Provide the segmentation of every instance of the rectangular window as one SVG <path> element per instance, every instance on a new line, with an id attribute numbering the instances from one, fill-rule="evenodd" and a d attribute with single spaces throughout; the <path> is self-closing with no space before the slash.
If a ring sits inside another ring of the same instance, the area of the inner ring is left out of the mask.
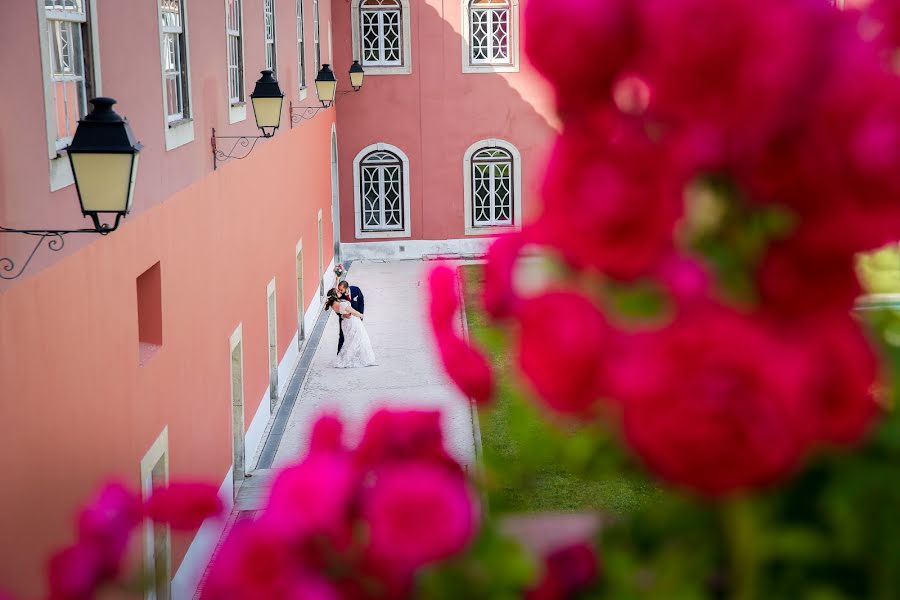
<path id="1" fill-rule="evenodd" d="M 164 92 L 165 94 L 167 122 L 171 123 L 189 118 L 188 69 L 186 50 L 186 37 L 183 8 L 183 0 L 160 0 L 160 4 L 163 66 L 165 78 Z"/>
<path id="2" fill-rule="evenodd" d="M 276 36 L 275 17 L 274 0 L 264 0 L 264 31 L 266 64 L 266 69 L 271 70 L 277 79 L 276 48 Z"/>
<path id="3" fill-rule="evenodd" d="M 304 40 L 305 35 L 304 28 L 304 17 L 303 0 L 297 0 L 296 7 L 297 31 L 298 68 L 299 70 L 299 88 L 302 90 L 306 88 L 305 55 Z"/>
<path id="4" fill-rule="evenodd" d="M 313 0 L 314 22 L 314 40 L 315 62 L 315 67 L 317 74 L 322 65 L 321 60 L 320 22 L 319 11 L 319 0 Z"/>
<path id="5" fill-rule="evenodd" d="M 471 14 L 471 64 L 510 64 L 509 39 L 509 21 L 510 13 L 509 4 L 504 0 L 483 0 L 473 3 Z"/>
<path id="6" fill-rule="evenodd" d="M 361 16 L 362 64 L 376 66 L 398 66 L 402 64 L 402 35 L 401 30 L 402 20 L 401 5 L 395 0 L 368 0 L 361 5 Z"/>
<path id="7" fill-rule="evenodd" d="M 87 100 L 93 96 L 93 63 L 92 59 L 89 5 L 90 0 L 44 0 L 46 23 L 46 34 L 48 39 L 51 99 L 56 150 L 61 150 L 69 144 L 76 128 L 78 120 L 87 115 Z"/>
<path id="8" fill-rule="evenodd" d="M 226 25 L 227 43 L 228 77 L 229 98 L 232 105 L 244 102 L 244 71 L 242 45 L 242 13 L 241 0 L 226 0 Z"/>
<path id="9" fill-rule="evenodd" d="M 161 294 L 161 274 L 160 263 L 158 262 L 138 277 L 136 281 L 139 343 L 139 362 L 143 365 L 153 357 L 161 347 L 163 342 Z"/>

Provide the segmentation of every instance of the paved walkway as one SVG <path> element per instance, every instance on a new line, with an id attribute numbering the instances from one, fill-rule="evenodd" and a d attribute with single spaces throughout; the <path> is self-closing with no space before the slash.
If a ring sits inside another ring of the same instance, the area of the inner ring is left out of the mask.
<path id="1" fill-rule="evenodd" d="M 469 403 L 445 376 L 436 357 L 427 316 L 427 263 L 419 261 L 379 262 L 353 262 L 347 277 L 348 281 L 361 288 L 365 296 L 365 322 L 378 362 L 377 366 L 360 369 L 337 369 L 330 367 L 336 355 L 338 333 L 337 316 L 331 313 L 310 366 L 309 372 L 288 420 L 272 466 L 276 468 L 293 462 L 305 453 L 312 425 L 317 415 L 327 412 L 338 414 L 344 420 L 350 441 L 355 443 L 369 414 L 381 406 L 436 408 L 442 409 L 446 444 L 450 452 L 470 470 L 474 465 L 474 441 Z"/>

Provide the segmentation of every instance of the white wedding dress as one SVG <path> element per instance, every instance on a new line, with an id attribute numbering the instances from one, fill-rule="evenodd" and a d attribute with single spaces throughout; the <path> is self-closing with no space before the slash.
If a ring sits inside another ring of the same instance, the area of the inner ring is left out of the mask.
<path id="1" fill-rule="evenodd" d="M 348 319 L 342 316 L 349 313 L 350 301 L 340 301 L 339 306 L 339 318 L 341 318 L 341 327 L 344 337 L 344 343 L 333 366 L 337 368 L 357 368 L 377 365 L 370 340 L 362 320 L 356 316 L 352 316 Z"/>

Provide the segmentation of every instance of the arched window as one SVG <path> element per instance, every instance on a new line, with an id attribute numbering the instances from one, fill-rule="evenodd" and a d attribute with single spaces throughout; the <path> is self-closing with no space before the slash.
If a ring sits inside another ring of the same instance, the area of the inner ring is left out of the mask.
<path id="1" fill-rule="evenodd" d="M 365 66 L 400 66 L 402 62 L 403 37 L 402 16 L 402 8 L 399 0 L 362 0 L 360 7 L 360 15 L 361 63 Z"/>
<path id="2" fill-rule="evenodd" d="M 409 159 L 401 149 L 386 143 L 375 143 L 361 150 L 354 160 L 354 185 L 355 235 L 357 239 L 388 238 L 410 237 L 411 233 L 410 224 L 410 204 Z"/>
<path id="3" fill-rule="evenodd" d="M 496 232 L 503 229 L 521 226 L 521 161 L 520 154 L 514 146 L 502 140 L 490 139 L 478 142 L 470 147 L 466 153 L 464 161 L 465 175 L 465 230 L 467 235 L 477 235 Z"/>
<path id="4" fill-rule="evenodd" d="M 510 5 L 508 0 L 470 0 L 471 22 L 471 61 L 473 65 L 484 64 L 510 64 Z"/>
<path id="5" fill-rule="evenodd" d="M 462 0 L 463 58 L 463 72 L 513 72 L 518 71 L 519 54 L 518 50 L 519 36 L 519 0 Z"/>
<path id="6" fill-rule="evenodd" d="M 502 148 L 487 148 L 477 152 L 472 159 L 472 176 L 473 227 L 513 226 L 512 177 L 513 167 L 511 154 Z"/>
<path id="7" fill-rule="evenodd" d="M 398 231 L 404 228 L 402 161 L 393 153 L 385 151 L 377 151 L 369 154 L 361 162 L 360 173 L 362 204 L 362 231 Z"/>

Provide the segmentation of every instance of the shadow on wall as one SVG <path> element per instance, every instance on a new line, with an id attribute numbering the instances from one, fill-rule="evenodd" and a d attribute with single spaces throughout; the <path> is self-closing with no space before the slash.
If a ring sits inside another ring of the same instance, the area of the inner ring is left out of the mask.
<path id="1" fill-rule="evenodd" d="M 494 138 L 509 142 L 521 152 L 523 167 L 523 212 L 525 221 L 539 211 L 539 199 L 536 192 L 548 147 L 555 129 L 552 95 L 548 86 L 526 61 L 520 36 L 520 73 L 462 73 L 462 1 L 443 1 L 446 18 L 428 3 L 413 0 L 411 14 L 411 75 L 368 75 L 362 93 L 346 95 L 337 105 L 340 164 L 341 232 L 342 242 L 355 242 L 353 162 L 360 150 L 380 141 L 396 146 L 408 155 L 410 163 L 411 238 L 435 240 L 465 238 L 463 161 L 466 150 L 477 141 Z M 343 33 L 335 42 L 335 63 L 340 66 L 351 62 L 351 4 L 348 0 L 335 6 L 335 30 Z M 525 8 L 522 1 L 520 20 Z"/>

